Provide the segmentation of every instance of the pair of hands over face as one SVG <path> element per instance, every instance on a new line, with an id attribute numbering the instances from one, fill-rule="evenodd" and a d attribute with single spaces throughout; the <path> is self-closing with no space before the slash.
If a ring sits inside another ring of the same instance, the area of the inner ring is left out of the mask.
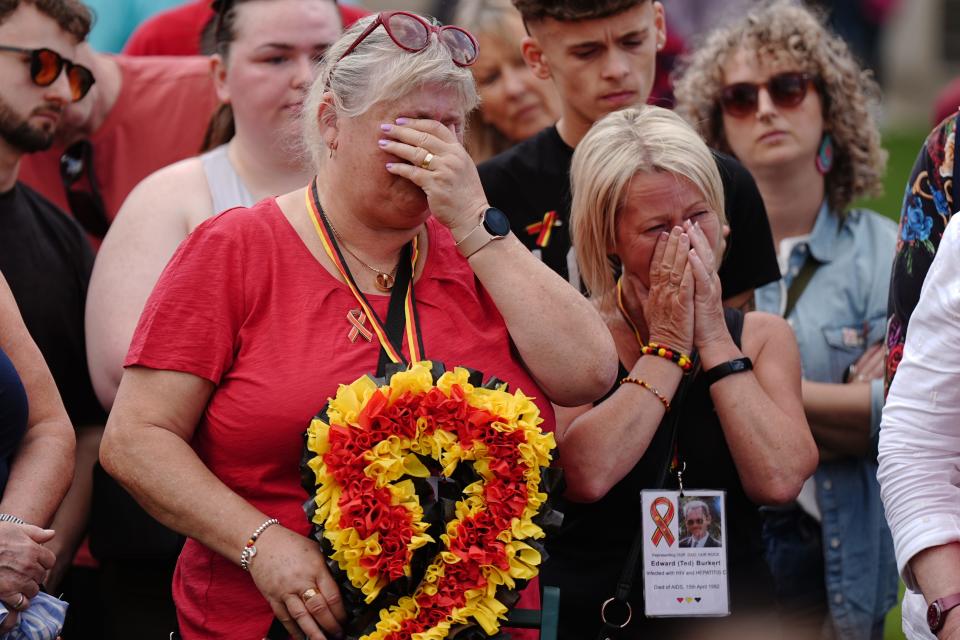
<path id="1" fill-rule="evenodd" d="M 674 227 L 669 234 L 663 232 L 658 240 L 650 266 L 648 291 L 642 306 L 651 341 L 668 346 L 689 355 L 694 348 L 700 349 L 730 338 L 724 320 L 721 285 L 716 267 L 717 261 L 709 241 L 697 223 L 686 221 L 682 227 Z"/>

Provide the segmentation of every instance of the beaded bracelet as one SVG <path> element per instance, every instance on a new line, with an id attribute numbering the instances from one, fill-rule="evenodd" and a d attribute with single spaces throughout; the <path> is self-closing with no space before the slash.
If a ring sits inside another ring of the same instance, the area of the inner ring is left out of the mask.
<path id="1" fill-rule="evenodd" d="M 264 522 L 256 529 L 248 540 L 244 548 L 241 553 L 240 560 L 240 565 L 243 570 L 249 572 L 250 563 L 257 553 L 257 549 L 255 543 L 261 534 L 268 528 L 273 525 L 279 524 L 279 520 L 275 518 L 271 518 Z"/>
<path id="2" fill-rule="evenodd" d="M 660 390 L 641 379 L 629 377 L 625 377 L 620 380 L 620 384 L 629 383 L 638 385 L 654 394 L 664 406 L 666 411 L 670 411 L 670 402 Z"/>
<path id="3" fill-rule="evenodd" d="M 16 516 L 9 514 L 4 513 L 0 513 L 0 522 L 9 522 L 21 525 L 27 524 L 24 520 Z"/>
<path id="4" fill-rule="evenodd" d="M 678 351 L 673 350 L 666 346 L 654 342 L 650 342 L 646 345 L 641 347 L 641 351 L 642 355 L 652 355 L 667 359 L 677 364 L 686 373 L 690 371 L 692 367 L 692 362 L 690 357 Z"/>

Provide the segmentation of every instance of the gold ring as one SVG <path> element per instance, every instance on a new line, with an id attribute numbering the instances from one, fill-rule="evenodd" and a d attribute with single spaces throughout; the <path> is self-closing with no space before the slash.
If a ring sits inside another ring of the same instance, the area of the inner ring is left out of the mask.
<path id="1" fill-rule="evenodd" d="M 14 610 L 20 612 L 24 607 L 24 603 L 26 599 L 24 594 L 20 593 L 18 601 L 10 607 Z"/>
<path id="2" fill-rule="evenodd" d="M 304 602 L 318 595 L 318 593 L 314 588 L 309 588 L 301 594 L 301 598 Z"/>
<path id="3" fill-rule="evenodd" d="M 430 170 L 430 166 L 432 161 L 435 157 L 433 153 L 427 152 L 427 154 L 424 158 L 420 165 L 421 169 Z"/>

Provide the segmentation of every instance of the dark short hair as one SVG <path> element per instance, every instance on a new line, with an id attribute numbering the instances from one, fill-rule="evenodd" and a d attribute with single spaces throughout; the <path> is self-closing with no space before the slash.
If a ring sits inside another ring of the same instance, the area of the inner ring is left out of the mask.
<path id="1" fill-rule="evenodd" d="M 627 10 L 644 3 L 649 0 L 512 0 L 515 6 L 521 14 L 525 22 L 534 22 L 549 18 L 559 21 L 576 21 L 589 19 L 604 18 Z"/>
<path id="2" fill-rule="evenodd" d="M 74 36 L 78 42 L 85 40 L 90 30 L 92 22 L 92 15 L 89 9 L 79 0 L 0 0 L 0 24 L 4 21 L 22 5 L 32 5 L 41 13 L 55 20 L 62 30 Z"/>

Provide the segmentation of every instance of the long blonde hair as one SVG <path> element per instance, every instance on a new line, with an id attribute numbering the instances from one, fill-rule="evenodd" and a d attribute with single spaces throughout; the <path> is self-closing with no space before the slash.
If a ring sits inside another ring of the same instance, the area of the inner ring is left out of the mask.
<path id="1" fill-rule="evenodd" d="M 686 178 L 700 190 L 709 206 L 717 213 L 722 224 L 726 224 L 722 181 L 713 154 L 689 124 L 671 111 L 656 106 L 641 106 L 611 113 L 595 123 L 577 147 L 572 160 L 571 173 L 572 192 L 571 233 L 582 278 L 592 297 L 598 300 L 602 308 L 612 308 L 615 298 L 614 265 L 608 255 L 609 248 L 614 246 L 616 218 L 631 180 L 638 173 L 663 172 Z"/>

